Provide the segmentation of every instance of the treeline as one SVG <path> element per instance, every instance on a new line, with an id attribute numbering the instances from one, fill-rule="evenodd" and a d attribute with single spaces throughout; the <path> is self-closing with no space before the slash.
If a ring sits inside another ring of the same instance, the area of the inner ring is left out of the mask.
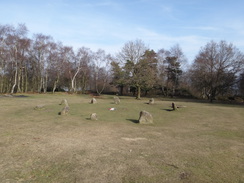
<path id="1" fill-rule="evenodd" d="M 42 92 L 53 91 L 53 92 L 62 90 L 73 92 L 89 90 L 94 90 L 101 94 L 109 78 L 109 64 L 113 58 L 110 55 L 105 53 L 105 51 L 101 50 L 94 52 L 88 48 L 82 47 L 75 52 L 72 47 L 65 46 L 60 42 L 55 42 L 52 37 L 41 34 L 34 34 L 32 40 L 26 36 L 28 32 L 26 26 L 21 24 L 16 27 L 8 25 L 0 25 L 0 32 L 0 93 L 31 92 Z"/>
<path id="2" fill-rule="evenodd" d="M 34 34 L 32 38 L 27 37 L 28 33 L 27 27 L 23 24 L 19 24 L 17 27 L 6 25 L 0 25 L 0 93 L 6 93 L 45 92 L 49 91 L 53 92 L 58 91 L 80 92 L 84 93 L 88 91 L 95 92 L 99 95 L 104 92 L 117 92 L 121 95 L 126 94 L 133 94 L 139 99 L 141 95 L 154 94 L 160 94 L 166 96 L 173 96 L 177 95 L 192 96 L 207 98 L 211 101 L 218 97 L 228 97 L 236 95 L 244 97 L 244 54 L 233 45 L 221 40 L 219 43 L 212 41 L 201 48 L 195 59 L 191 65 L 187 65 L 187 60 L 180 46 L 176 45 L 169 49 L 161 49 L 156 52 L 147 47 L 142 40 L 128 41 L 117 54 L 112 56 L 101 49 L 94 51 L 85 47 L 80 48 L 75 51 L 72 47 L 65 46 L 60 42 L 55 42 L 52 37 L 41 34 Z"/>

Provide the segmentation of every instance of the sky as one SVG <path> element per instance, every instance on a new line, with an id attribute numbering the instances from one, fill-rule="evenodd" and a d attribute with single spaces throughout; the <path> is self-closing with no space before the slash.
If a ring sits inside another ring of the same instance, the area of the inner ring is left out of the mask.
<path id="1" fill-rule="evenodd" d="M 93 50 L 102 49 L 111 54 L 114 55 L 120 51 L 126 42 L 140 39 L 151 49 L 157 51 L 160 49 L 169 49 L 178 43 L 190 63 L 192 62 L 202 47 L 212 40 L 217 42 L 224 40 L 236 46 L 240 51 L 244 52 L 244 0 L 0 0 L 0 24 L 3 25 L 7 24 L 16 26 L 20 23 L 24 23 L 28 28 L 30 37 L 34 34 L 40 33 L 51 36 L 58 42 L 59 41 L 68 46 L 73 46 L 75 50 L 83 46 Z"/>

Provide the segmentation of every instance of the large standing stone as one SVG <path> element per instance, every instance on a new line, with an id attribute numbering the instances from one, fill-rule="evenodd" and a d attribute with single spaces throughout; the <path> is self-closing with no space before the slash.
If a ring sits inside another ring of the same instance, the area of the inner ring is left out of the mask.
<path id="1" fill-rule="evenodd" d="M 149 124 L 153 123 L 153 119 L 152 115 L 148 112 L 144 110 L 140 112 L 139 123 L 142 124 Z"/>
<path id="2" fill-rule="evenodd" d="M 114 97 L 114 103 L 116 104 L 120 104 L 120 100 L 119 97 L 115 96 Z"/>
<path id="3" fill-rule="evenodd" d="M 154 104 L 155 103 L 154 98 L 152 98 L 150 99 L 148 104 Z"/>
<path id="4" fill-rule="evenodd" d="M 94 98 L 92 98 L 91 103 L 92 104 L 96 104 L 97 102 L 98 101 Z"/>
<path id="5" fill-rule="evenodd" d="M 92 113 L 90 116 L 90 119 L 93 120 L 98 120 L 97 115 L 96 113 Z"/>
<path id="6" fill-rule="evenodd" d="M 69 110 L 69 106 L 65 106 L 62 110 L 63 111 L 59 112 L 59 115 L 64 115 L 68 114 Z"/>

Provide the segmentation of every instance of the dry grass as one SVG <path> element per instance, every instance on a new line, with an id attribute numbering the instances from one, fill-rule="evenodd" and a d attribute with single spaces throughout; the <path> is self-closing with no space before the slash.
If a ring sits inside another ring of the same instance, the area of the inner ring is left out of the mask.
<path id="1" fill-rule="evenodd" d="M 171 101 L 155 100 L 155 105 L 147 105 L 148 99 L 138 101 L 129 97 L 122 97 L 120 106 L 113 104 L 113 96 L 104 96 L 98 99 L 98 104 L 89 104 L 91 98 L 88 96 L 59 94 L 42 95 L 30 95 L 24 98 L 0 98 L 1 103 L 0 110 L 0 180 L 4 183 L 26 182 L 41 183 L 97 182 L 102 183 L 113 182 L 118 183 L 123 182 L 127 183 L 142 182 L 216 182 L 244 183 L 244 106 L 222 105 L 181 101 L 176 101 L 177 105 L 188 106 L 177 111 L 170 111 Z M 142 125 L 135 123 L 138 119 L 140 110 L 146 110 L 154 116 L 154 125 Z M 64 117 L 58 115 L 62 108 L 59 104 L 65 97 L 70 105 L 70 113 Z M 98 121 L 89 120 L 90 114 L 94 112 L 98 114 Z M 45 104 L 45 110 L 34 110 L 34 106 Z M 109 107 L 115 107 L 116 111 L 109 111 Z"/>

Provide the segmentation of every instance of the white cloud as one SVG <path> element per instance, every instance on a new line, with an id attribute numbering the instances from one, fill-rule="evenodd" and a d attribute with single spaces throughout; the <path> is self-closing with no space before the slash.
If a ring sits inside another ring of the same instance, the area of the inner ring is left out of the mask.
<path id="1" fill-rule="evenodd" d="M 184 29 L 198 30 L 209 31 L 217 31 L 221 30 L 217 27 L 207 26 L 197 26 L 195 27 L 181 27 Z"/>
<path id="2" fill-rule="evenodd" d="M 123 46 L 126 42 L 137 39 L 141 39 L 147 46 L 148 44 L 150 49 L 154 49 L 156 51 L 163 48 L 165 49 L 169 49 L 176 44 L 179 44 L 189 61 L 192 61 L 198 52 L 200 48 L 206 44 L 211 39 L 207 37 L 203 37 L 195 35 L 179 36 L 168 35 L 160 33 L 147 29 L 140 27 L 135 27 L 135 28 L 122 29 L 118 28 L 118 29 L 114 28 L 109 38 L 106 37 L 105 40 L 100 41 L 96 38 L 89 37 L 82 40 L 82 35 L 79 35 L 79 38 L 75 39 L 68 39 L 64 44 L 72 45 L 75 49 L 84 46 L 90 48 L 95 51 L 100 48 L 105 50 L 108 53 L 114 54 L 118 52 Z M 135 30 L 131 33 L 132 29 Z M 92 36 L 92 32 L 91 34 L 90 36 Z"/>
<path id="3" fill-rule="evenodd" d="M 137 27 L 139 28 L 136 28 L 136 37 L 133 38 L 138 38 L 142 40 L 143 40 L 147 45 L 148 43 L 150 48 L 155 50 L 156 51 L 162 48 L 167 49 L 169 49 L 176 44 L 179 44 L 180 46 L 183 50 L 186 56 L 189 60 L 190 61 L 192 61 L 198 52 L 200 48 L 206 44 L 207 42 L 211 40 L 211 38 L 202 36 L 194 35 L 177 36 L 160 33 L 147 29 L 141 27 Z"/>

